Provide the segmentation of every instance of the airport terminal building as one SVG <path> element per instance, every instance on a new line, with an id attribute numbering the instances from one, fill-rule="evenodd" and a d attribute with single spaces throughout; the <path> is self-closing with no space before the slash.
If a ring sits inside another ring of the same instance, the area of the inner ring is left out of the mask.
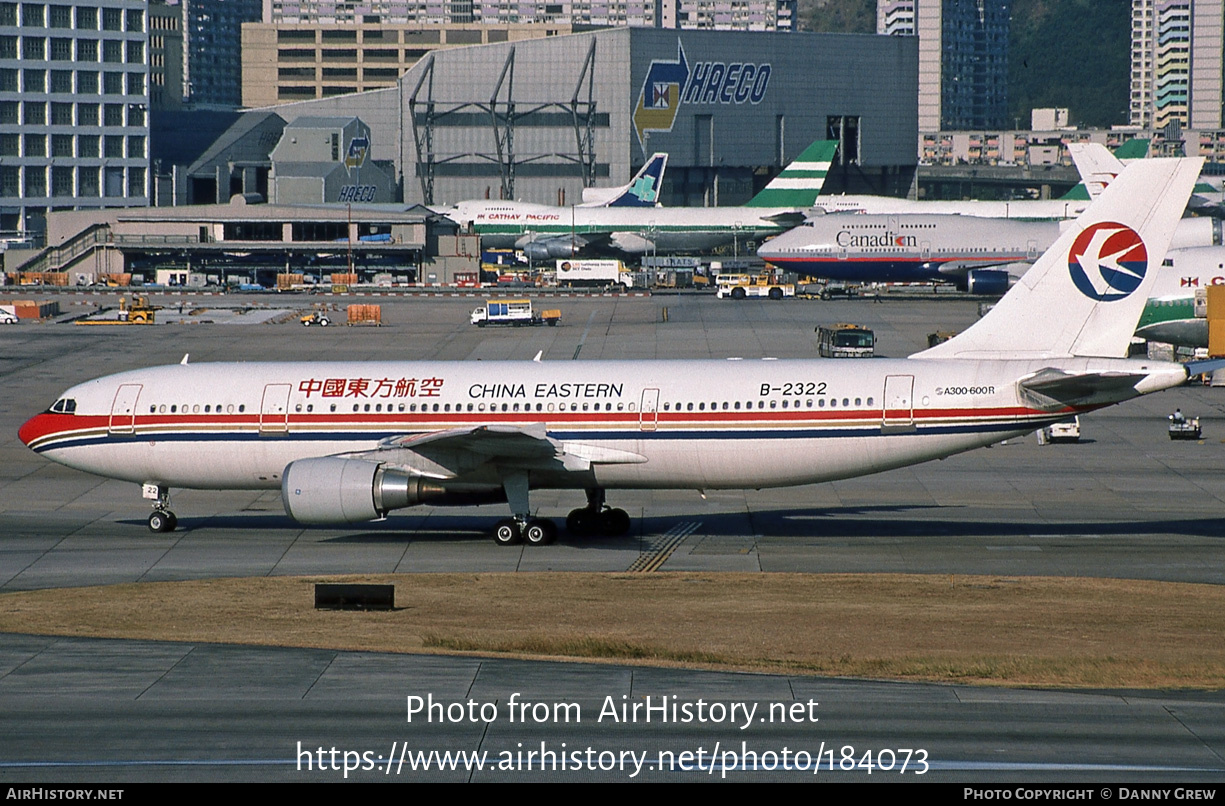
<path id="1" fill-rule="evenodd" d="M 828 183 L 830 191 L 904 193 L 913 179 L 917 130 L 917 41 L 907 37 L 623 28 L 436 51 L 407 71 L 395 88 L 277 106 L 281 118 L 353 116 L 369 125 L 371 156 L 394 162 L 404 202 L 440 205 L 473 198 L 507 198 L 561 205 L 579 203 L 583 187 L 624 184 L 655 150 L 669 152 L 670 159 L 660 199 L 665 206 L 741 205 L 815 139 L 836 139 L 842 142 Z"/>

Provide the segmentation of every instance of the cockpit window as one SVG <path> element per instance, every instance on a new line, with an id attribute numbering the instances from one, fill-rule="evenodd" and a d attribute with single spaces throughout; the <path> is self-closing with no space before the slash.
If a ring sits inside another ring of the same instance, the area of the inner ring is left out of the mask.
<path id="1" fill-rule="evenodd" d="M 64 414 L 74 414 L 76 409 L 76 403 L 75 399 L 68 398 L 64 398 L 55 402 L 50 409 L 52 412 Z"/>

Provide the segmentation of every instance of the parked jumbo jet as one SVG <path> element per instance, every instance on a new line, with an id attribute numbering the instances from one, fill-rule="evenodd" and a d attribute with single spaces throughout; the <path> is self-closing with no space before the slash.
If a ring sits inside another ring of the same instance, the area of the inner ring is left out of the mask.
<path id="1" fill-rule="evenodd" d="M 584 188 L 582 193 L 583 201 L 578 207 L 653 207 L 657 205 L 659 193 L 668 158 L 666 153 L 656 152 L 627 184 L 616 188 Z"/>
<path id="2" fill-rule="evenodd" d="M 561 207 L 510 201 L 463 201 L 443 212 L 458 224 L 479 234 L 485 247 L 521 249 L 534 260 L 570 257 L 587 250 L 637 254 L 706 251 L 739 240 L 753 240 L 781 233 L 801 223 L 819 193 L 837 143 L 819 140 L 811 145 L 745 206 L 692 208 L 584 207 Z"/>
<path id="3" fill-rule="evenodd" d="M 764 243 L 756 254 L 774 265 L 807 276 L 858 282 L 951 282 L 972 293 L 1004 294 L 1013 278 L 1025 273 L 1033 262 L 1060 237 L 1069 222 L 1003 219 L 951 214 L 847 215 L 817 215 L 794 229 Z M 1222 243 L 1222 221 L 1210 218 L 1190 218 L 1177 221 L 1173 246 L 1181 249 Z"/>
<path id="4" fill-rule="evenodd" d="M 941 458 L 1022 434 L 1084 412 L 1178 385 L 1204 367 L 1122 358 L 1203 160 L 1147 160 L 1129 167 L 986 316 L 952 340 L 902 360 L 492 362 L 334 362 L 182 364 L 117 374 L 75 386 L 21 427 L 19 436 L 32 450 L 71 468 L 140 484 L 154 505 L 149 528 L 167 532 L 177 522 L 169 507 L 169 488 L 258 489 L 281 487 L 287 514 L 306 524 L 347 524 L 379 519 L 396 509 L 423 503 L 443 505 L 509 501 L 511 517 L 496 523 L 497 543 L 549 543 L 557 528 L 529 506 L 532 488 L 585 489 L 588 506 L 572 511 L 566 521 L 571 533 L 623 534 L 632 524 L 623 509 L 605 509 L 605 490 L 631 488 L 758 488 L 797 485 L 859 476 Z"/>

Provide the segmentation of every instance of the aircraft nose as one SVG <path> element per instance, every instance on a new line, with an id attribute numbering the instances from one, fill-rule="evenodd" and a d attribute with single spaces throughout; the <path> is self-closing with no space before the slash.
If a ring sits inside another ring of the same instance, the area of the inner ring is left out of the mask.
<path id="1" fill-rule="evenodd" d="M 27 420 L 18 430 L 18 437 L 25 445 L 29 446 L 36 440 L 55 430 L 53 424 L 54 416 L 47 412 L 43 412 Z"/>

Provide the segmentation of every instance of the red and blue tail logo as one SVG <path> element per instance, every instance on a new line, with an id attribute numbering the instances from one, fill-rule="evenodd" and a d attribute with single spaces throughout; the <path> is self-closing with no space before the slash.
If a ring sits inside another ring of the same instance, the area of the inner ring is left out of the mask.
<path id="1" fill-rule="evenodd" d="M 1113 222 L 1101 222 L 1088 227 L 1075 239 L 1068 255 L 1068 267 L 1073 284 L 1085 296 L 1098 301 L 1114 301 L 1126 298 L 1140 286 L 1148 270 L 1148 251 L 1139 234 L 1128 226 Z"/>

